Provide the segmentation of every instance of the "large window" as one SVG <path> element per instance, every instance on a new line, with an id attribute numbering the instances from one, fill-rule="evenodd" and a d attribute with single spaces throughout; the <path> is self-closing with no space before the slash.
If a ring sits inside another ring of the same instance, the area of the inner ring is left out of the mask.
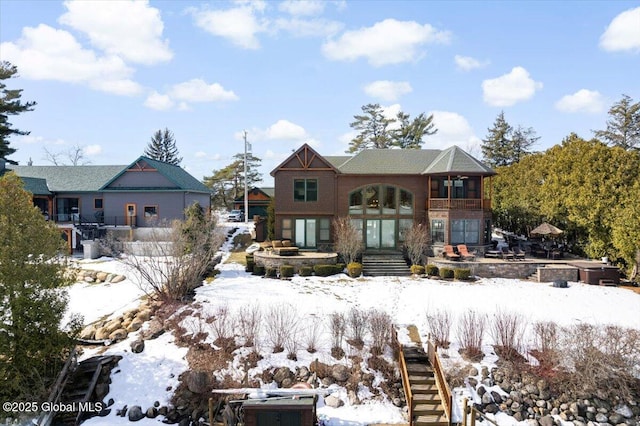
<path id="1" fill-rule="evenodd" d="M 318 188 L 317 179 L 294 179 L 294 201 L 305 202 L 313 202 L 317 201 L 318 195 Z"/>
<path id="2" fill-rule="evenodd" d="M 431 226 L 430 230 L 431 238 L 432 243 L 444 243 L 445 239 L 445 219 L 432 219 L 431 222 Z"/>
<path id="3" fill-rule="evenodd" d="M 316 226 L 317 222 L 316 219 L 295 219 L 295 242 L 298 247 L 307 247 L 309 248 L 316 247 Z"/>
<path id="4" fill-rule="evenodd" d="M 352 192 L 349 196 L 349 215 L 359 215 L 363 214 L 370 215 L 413 215 L 413 196 L 411 192 L 393 186 L 379 185 L 371 185 Z"/>
<path id="5" fill-rule="evenodd" d="M 480 221 L 475 219 L 467 220 L 458 219 L 458 220 L 451 220 L 451 244 L 478 244 L 480 241 Z"/>
<path id="6" fill-rule="evenodd" d="M 155 204 L 150 206 L 144 206 L 144 215 L 145 219 L 154 219 L 158 217 L 158 208 Z"/>
<path id="7" fill-rule="evenodd" d="M 79 219 L 79 198 L 56 198 L 56 213 L 58 221 L 70 221 Z"/>

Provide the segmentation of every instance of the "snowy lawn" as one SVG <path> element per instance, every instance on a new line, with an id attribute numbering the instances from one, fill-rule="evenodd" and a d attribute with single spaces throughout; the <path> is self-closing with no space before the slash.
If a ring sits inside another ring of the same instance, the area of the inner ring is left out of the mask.
<path id="1" fill-rule="evenodd" d="M 508 279 L 483 279 L 471 283 L 395 277 L 351 279 L 345 275 L 329 277 L 295 277 L 289 281 L 261 278 L 246 273 L 240 264 L 226 263 L 219 266 L 221 273 L 214 281 L 197 289 L 195 299 L 209 315 L 220 306 L 228 306 L 234 313 L 244 306 L 260 306 L 263 312 L 276 305 L 285 303 L 293 305 L 301 319 L 314 315 L 323 317 L 337 311 L 346 311 L 353 307 L 365 310 L 375 308 L 388 312 L 401 329 L 408 324 L 417 325 L 425 342 L 427 332 L 426 313 L 435 309 L 447 309 L 454 318 L 469 310 L 491 315 L 497 310 L 519 313 L 531 324 L 540 321 L 554 321 L 560 325 L 583 323 L 596 324 L 611 324 L 640 329 L 640 295 L 626 289 L 570 283 L 567 289 L 555 288 L 548 284 Z M 111 390 L 105 400 L 114 398 L 113 412 L 108 417 L 88 419 L 86 425 L 116 425 L 129 423 L 126 418 L 116 417 L 115 410 L 124 406 L 142 405 L 143 412 L 156 401 L 167 404 L 177 384 L 178 376 L 188 368 L 185 358 L 186 349 L 176 346 L 170 333 L 146 342 L 145 350 L 139 354 L 131 354 L 130 343 L 138 338 L 138 333 L 130 333 L 128 339 L 107 348 L 106 353 L 124 356 L 112 376 Z M 138 287 L 134 276 L 117 260 L 104 258 L 97 261 L 79 261 L 82 268 L 127 274 L 127 280 L 116 284 L 97 284 L 77 283 L 69 289 L 70 299 L 69 312 L 83 314 L 87 324 L 106 315 L 115 315 L 136 306 L 143 293 Z M 332 389 L 346 404 L 337 410 L 322 405 L 317 412 L 326 425 L 363 426 L 372 423 L 403 423 L 401 410 L 389 402 L 367 401 L 357 406 L 349 406 L 344 388 Z M 316 358 L 325 363 L 335 362 L 330 355 L 330 336 L 326 331 L 319 352 L 313 355 L 300 348 L 297 361 L 288 360 L 284 353 L 272 354 L 266 336 L 262 336 L 260 348 L 264 358 L 249 374 L 257 377 L 260 371 L 271 367 L 308 365 Z M 486 337 L 484 351 L 487 355 L 477 367 L 495 362 L 490 338 Z M 454 325 L 451 336 L 452 346 L 448 353 L 448 362 L 459 360 Z M 137 423 L 143 425 L 158 424 L 162 420 L 158 419 L 144 419 Z M 501 424 L 511 424 L 515 421 L 507 416 L 497 416 Z M 465 389 L 455 389 L 456 396 L 466 395 Z M 87 350 L 83 356 L 90 357 L 96 350 Z M 235 364 L 225 372 L 234 375 Z M 233 224 L 243 231 L 245 224 Z M 401 331 L 402 340 L 406 339 L 406 333 Z"/>

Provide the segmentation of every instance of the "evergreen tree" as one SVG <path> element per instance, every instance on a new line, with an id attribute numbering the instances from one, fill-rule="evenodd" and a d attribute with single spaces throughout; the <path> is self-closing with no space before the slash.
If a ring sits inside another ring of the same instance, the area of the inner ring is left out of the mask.
<path id="1" fill-rule="evenodd" d="M 348 153 L 352 153 L 372 148 L 377 149 L 386 149 L 396 147 L 404 149 L 420 149 L 423 143 L 422 137 L 435 134 L 437 130 L 433 122 L 433 115 L 426 116 L 423 112 L 411 121 L 409 114 L 400 111 L 395 118 L 388 118 L 384 116 L 382 107 L 378 104 L 368 104 L 361 107 L 364 114 L 354 116 L 354 120 L 349 126 L 360 133 L 350 142 Z"/>
<path id="2" fill-rule="evenodd" d="M 28 135 L 30 132 L 18 130 L 12 127 L 8 120 L 8 115 L 16 115 L 28 111 L 32 111 L 36 103 L 32 102 L 23 103 L 20 101 L 22 89 L 7 90 L 4 80 L 14 77 L 17 73 L 17 67 L 3 60 L 0 64 L 0 159 L 4 159 L 11 164 L 16 164 L 18 163 L 7 158 L 17 151 L 9 146 L 9 137 L 13 135 Z"/>
<path id="3" fill-rule="evenodd" d="M 433 123 L 433 114 L 426 116 L 425 113 L 421 113 L 410 122 L 410 115 L 399 111 L 397 115 L 396 120 L 400 126 L 398 129 L 393 132 L 393 145 L 403 149 L 420 149 L 423 142 L 422 140 L 424 136 L 429 136 L 438 132 Z"/>
<path id="4" fill-rule="evenodd" d="M 503 110 L 497 117 L 492 128 L 488 129 L 488 135 L 483 141 L 481 148 L 484 159 L 486 163 L 493 167 L 507 166 L 519 162 L 526 155 L 530 153 L 529 148 L 540 138 L 536 136 L 534 128 L 524 128 L 520 125 L 516 130 L 506 121 Z"/>
<path id="5" fill-rule="evenodd" d="M 618 146 L 626 150 L 633 149 L 640 150 L 640 102 L 634 103 L 631 97 L 624 95 L 621 100 L 613 104 L 608 113 L 610 118 L 607 122 L 607 129 L 603 130 L 593 131 L 596 137 L 613 146 Z"/>
<path id="6" fill-rule="evenodd" d="M 167 127 L 164 131 L 160 130 L 156 131 L 144 152 L 147 157 L 160 161 L 175 165 L 179 165 L 183 158 L 178 156 L 179 152 L 176 146 L 174 135 Z"/>
<path id="7" fill-rule="evenodd" d="M 23 189 L 21 180 L 13 173 L 6 173 L 0 180 L 0 270 L 0 361 L 0 401 L 15 401 L 44 400 L 47 389 L 55 379 L 64 361 L 64 351 L 72 345 L 71 335 L 61 331 L 61 324 L 67 304 L 66 293 L 59 288 L 68 282 L 64 277 L 64 267 L 58 257 L 63 248 L 63 241 L 60 236 L 60 230 L 52 223 L 46 221 L 38 208 L 34 207 L 31 194 Z M 0 419 L 9 413 L 0 412 Z"/>
<path id="8" fill-rule="evenodd" d="M 219 170 L 214 170 L 212 176 L 205 176 L 203 180 L 205 185 L 214 191 L 212 201 L 213 205 L 219 208 L 229 208 L 234 199 L 244 194 L 244 153 L 234 155 L 234 161 L 230 164 Z M 249 153 L 247 155 L 247 184 L 250 189 L 263 179 L 258 169 L 262 160 Z"/>

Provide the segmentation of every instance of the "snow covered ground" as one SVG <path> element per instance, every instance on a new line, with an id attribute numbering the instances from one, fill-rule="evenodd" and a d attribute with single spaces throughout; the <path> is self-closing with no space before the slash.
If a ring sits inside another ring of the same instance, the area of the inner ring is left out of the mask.
<path id="1" fill-rule="evenodd" d="M 447 309 L 455 317 L 471 309 L 479 313 L 491 314 L 497 310 L 520 313 L 530 325 L 538 321 L 554 321 L 560 325 L 581 323 L 611 324 L 640 329 L 640 295 L 621 288 L 594 286 L 571 282 L 567 289 L 555 288 L 548 284 L 509 279 L 483 279 L 471 283 L 409 278 L 384 277 L 351 279 L 345 275 L 329 277 L 295 277 L 289 281 L 261 278 L 246 273 L 240 264 L 224 263 L 219 266 L 221 273 L 215 280 L 196 290 L 196 301 L 211 312 L 218 306 L 224 305 L 237 312 L 241 306 L 255 305 L 264 310 L 275 304 L 287 303 L 294 306 L 301 318 L 313 315 L 324 316 L 336 311 L 345 311 L 355 306 L 361 309 L 376 308 L 388 312 L 399 326 L 416 324 L 426 341 L 426 313 L 438 307 Z M 145 349 L 141 354 L 131 354 L 130 343 L 137 338 L 137 333 L 131 333 L 126 340 L 108 347 L 106 353 L 124 356 L 112 376 L 113 383 L 106 399 L 114 398 L 113 412 L 105 418 L 91 418 L 85 425 L 116 425 L 129 423 L 127 419 L 115 416 L 115 409 L 124 406 L 140 405 L 145 410 L 158 400 L 163 405 L 168 404 L 179 375 L 188 368 L 185 348 L 177 347 L 171 334 L 167 333 L 155 340 L 147 341 Z M 134 274 L 117 260 L 103 258 L 90 261 L 77 261 L 82 268 L 125 274 L 128 279 L 116 284 L 99 284 L 77 283 L 70 287 L 69 313 L 81 313 L 89 323 L 105 316 L 114 316 L 136 306 L 143 293 L 138 287 Z M 388 402 L 370 401 L 357 406 L 348 405 L 345 389 L 336 389 L 335 394 L 345 399 L 345 406 L 335 409 L 323 406 L 317 412 L 327 425 L 363 426 L 372 423 L 403 423 L 401 410 Z M 318 353 L 312 355 L 300 349 L 297 362 L 287 359 L 285 354 L 271 354 L 264 342 L 263 359 L 252 373 L 271 367 L 307 365 L 317 357 L 323 362 L 331 362 L 329 337 L 327 334 Z M 452 330 L 452 346 L 448 353 L 452 362 L 457 358 L 455 326 Z M 505 425 L 516 423 L 511 417 L 498 416 L 500 423 Z M 139 420 L 140 425 L 159 424 L 159 418 Z M 485 354 L 492 354 L 490 338 L 486 338 Z M 496 357 L 486 356 L 481 365 L 491 365 Z M 244 233 L 246 224 L 232 224 Z M 88 358 L 96 351 L 88 349 L 83 356 Z M 461 396 L 465 390 L 458 389 L 453 392 Z"/>

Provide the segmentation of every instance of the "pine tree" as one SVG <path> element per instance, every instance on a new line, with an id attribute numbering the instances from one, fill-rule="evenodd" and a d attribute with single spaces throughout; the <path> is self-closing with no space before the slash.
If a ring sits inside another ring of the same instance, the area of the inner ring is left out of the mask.
<path id="1" fill-rule="evenodd" d="M 175 165 L 179 165 L 183 158 L 178 156 L 179 152 L 176 146 L 174 135 L 167 127 L 164 131 L 160 130 L 156 131 L 144 152 L 145 155 L 150 158 L 167 163 Z"/>
<path id="2" fill-rule="evenodd" d="M 640 150 L 640 102 L 634 103 L 631 97 L 624 95 L 621 100 L 613 104 L 608 113 L 610 118 L 607 122 L 607 129 L 603 130 L 593 131 L 596 137 L 613 146 L 619 146 L 626 150 L 632 149 L 636 149 Z"/>
<path id="3" fill-rule="evenodd" d="M 512 161 L 509 156 L 510 138 L 512 130 L 511 125 L 506 121 L 503 110 L 495 120 L 493 127 L 488 129 L 488 135 L 483 141 L 482 148 L 481 146 L 483 156 L 486 163 L 493 167 L 510 165 Z"/>
<path id="4" fill-rule="evenodd" d="M 61 324 L 67 304 L 66 294 L 60 287 L 68 283 L 63 274 L 64 266 L 58 259 L 63 247 L 60 231 L 54 224 L 46 221 L 38 208 L 34 207 L 31 195 L 23 189 L 21 180 L 11 172 L 0 178 L 0 268 L 0 360 L 0 400 L 11 401 L 43 400 L 47 388 L 55 379 L 64 360 L 64 350 L 72 346 L 71 336 L 61 331 Z M 0 419 L 7 414 L 0 411 Z"/>
<path id="5" fill-rule="evenodd" d="M 204 184 L 214 191 L 212 202 L 214 206 L 221 208 L 229 208 L 234 199 L 238 197 L 244 193 L 244 153 L 239 153 L 233 156 L 235 160 L 230 164 L 219 170 L 214 170 L 212 176 L 205 176 L 203 180 Z M 250 188 L 263 179 L 258 169 L 262 160 L 249 153 L 247 155 L 247 185 Z"/>
<path id="6" fill-rule="evenodd" d="M 433 122 L 433 114 L 428 116 L 424 113 L 420 114 L 411 121 L 410 120 L 410 115 L 401 111 L 397 114 L 396 121 L 399 123 L 400 127 L 393 132 L 393 145 L 403 149 L 421 149 L 423 142 L 423 137 L 435 134 L 437 131 Z"/>
<path id="7" fill-rule="evenodd" d="M 0 159 L 4 159 L 11 164 L 18 164 L 16 162 L 6 158 L 16 152 L 16 149 L 10 147 L 8 139 L 13 135 L 28 135 L 30 132 L 20 130 L 13 128 L 11 123 L 8 122 L 8 115 L 17 115 L 24 112 L 33 110 L 37 102 L 29 102 L 23 103 L 20 101 L 22 89 L 18 89 L 8 90 L 3 81 L 17 75 L 17 67 L 3 60 L 0 64 Z"/>

